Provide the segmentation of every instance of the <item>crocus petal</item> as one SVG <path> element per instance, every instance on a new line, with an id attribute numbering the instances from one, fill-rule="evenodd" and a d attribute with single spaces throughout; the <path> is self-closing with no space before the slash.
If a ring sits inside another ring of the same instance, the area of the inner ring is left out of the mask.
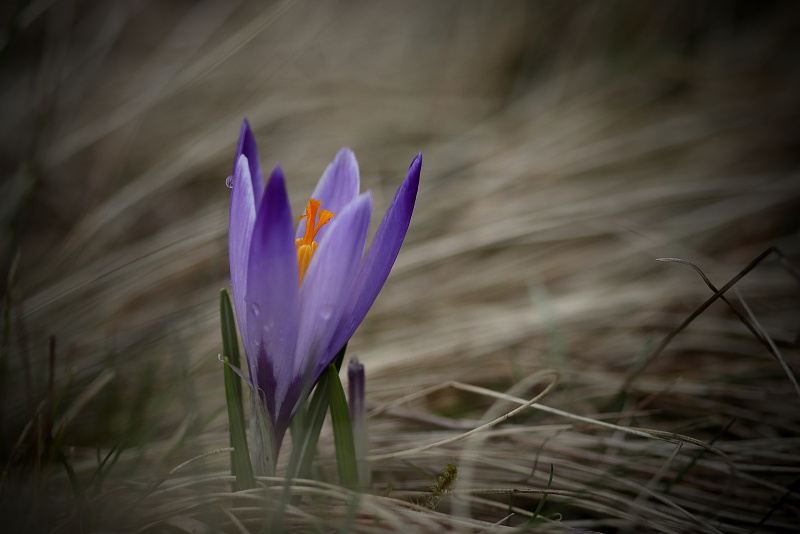
<path id="1" fill-rule="evenodd" d="M 337 215 L 358 196 L 360 187 L 359 170 L 358 164 L 354 154 L 349 148 L 345 147 L 340 150 L 332 162 L 328 166 L 316 186 L 310 198 L 321 201 L 321 208 L 332 212 Z M 330 224 L 321 228 L 314 240 L 321 244 L 324 242 L 325 236 L 330 230 Z M 302 223 L 297 227 L 296 238 L 303 237 L 306 225 Z"/>
<path id="2" fill-rule="evenodd" d="M 297 335 L 298 272 L 293 233 L 293 220 L 281 169 L 276 167 L 267 185 L 263 200 L 258 210 L 249 253 L 247 288 L 245 303 L 247 318 L 246 351 L 248 355 L 258 355 L 249 362 L 251 374 L 264 393 L 273 418 L 281 410 L 281 401 L 286 397 L 289 384 L 284 378 L 292 374 L 291 356 L 294 352 Z"/>
<path id="3" fill-rule="evenodd" d="M 229 245 L 231 275 L 237 318 L 256 395 L 255 400 L 265 403 L 272 426 L 270 437 L 276 446 L 264 449 L 277 451 L 304 392 L 313 385 L 363 319 L 389 274 L 406 233 L 417 193 L 422 156 L 417 156 L 382 223 L 365 259 L 364 254 L 372 207 L 372 196 L 368 193 L 360 196 L 358 163 L 350 149 L 343 148 L 324 172 L 311 197 L 321 202 L 321 209 L 334 213 L 333 221 L 320 228 L 313 238 L 318 246 L 300 285 L 292 218 L 282 171 L 276 167 L 265 189 L 254 136 L 246 119 L 242 124 L 235 163 L 231 197 Z M 306 224 L 299 224 L 296 237 L 304 236 Z"/>
<path id="4" fill-rule="evenodd" d="M 353 334 L 366 315 L 384 284 L 395 261 L 408 229 L 415 203 L 419 182 L 422 160 L 421 152 L 412 162 L 405 180 L 398 190 L 377 231 L 359 272 L 355 287 L 349 303 L 329 350 L 335 354 Z"/>
<path id="5" fill-rule="evenodd" d="M 356 280 L 364 252 L 372 207 L 372 198 L 370 192 L 360 196 L 341 211 L 330 225 L 330 231 L 325 243 L 320 244 L 300 288 L 300 312 L 296 358 L 297 372 L 305 374 L 312 371 L 311 379 L 316 380 L 335 354 L 327 354 L 325 350 L 329 344 L 344 313 Z"/>
<path id="6" fill-rule="evenodd" d="M 241 129 L 236 158 L 234 163 L 235 167 L 238 163 L 240 155 L 245 155 L 247 159 L 249 167 L 249 174 L 252 184 L 256 206 L 260 204 L 264 190 L 263 177 L 260 165 L 255 139 L 249 125 L 248 120 L 244 118 Z"/>
<path id="7" fill-rule="evenodd" d="M 256 217 L 256 207 L 247 157 L 240 154 L 235 168 L 231 200 L 229 223 L 229 255 L 231 278 L 236 316 L 242 337 L 246 338 L 246 317 L 244 301 L 246 290 L 249 251 L 251 238 Z"/>

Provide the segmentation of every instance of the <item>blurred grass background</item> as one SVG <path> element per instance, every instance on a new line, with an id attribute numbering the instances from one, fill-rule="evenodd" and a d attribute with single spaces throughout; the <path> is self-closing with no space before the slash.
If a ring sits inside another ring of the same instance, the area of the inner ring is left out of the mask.
<path id="1" fill-rule="evenodd" d="M 719 288 L 769 245 L 777 245 L 797 267 L 800 149 L 800 10 L 794 2 L 303 2 L 204 2 L 21 2 L 3 7 L 0 64 L 1 261 L 3 286 L 2 403 L 3 515 L 21 509 L 20 526 L 70 528 L 71 494 L 63 467 L 43 450 L 60 416 L 71 415 L 55 442 L 85 479 L 97 463 L 94 455 L 127 444 L 110 478 L 132 491 L 146 487 L 187 458 L 227 444 L 217 299 L 219 288 L 228 286 L 226 177 L 230 174 L 241 119 L 251 120 L 264 169 L 283 166 L 294 212 L 299 212 L 328 161 L 346 144 L 359 158 L 363 186 L 376 197 L 373 230 L 415 153 L 423 152 L 423 179 L 411 228 L 392 275 L 348 350 L 366 364 L 368 400 L 377 405 L 452 379 L 502 391 L 543 367 L 559 370 L 562 384 L 546 403 L 591 417 L 609 410 L 632 364 L 712 294 L 690 267 L 653 261 L 661 256 L 693 260 Z M 761 465 L 762 484 L 732 490 L 728 479 L 701 476 L 686 487 L 681 504 L 722 532 L 746 532 L 764 518 L 762 530 L 791 531 L 798 520 L 798 397 L 781 366 L 720 301 L 677 338 L 628 388 L 626 424 L 678 431 L 706 441 L 723 432 L 742 465 Z M 517 484 L 535 455 L 576 474 L 571 483 L 586 485 L 586 463 L 612 477 L 651 479 L 665 458 L 639 442 L 635 454 L 618 443 L 602 445 L 604 434 L 538 415 L 521 420 L 529 434 L 490 441 L 497 458 L 475 469 L 473 487 Z M 772 255 L 736 286 L 792 367 L 797 368 L 800 287 Z M 458 390 L 444 389 L 410 406 L 408 412 L 375 422 L 372 446 L 381 453 L 418 442 L 447 421 L 477 421 L 491 402 Z M 661 504 L 628 514 L 629 501 L 601 508 L 562 502 L 558 511 L 575 526 L 622 531 L 689 531 L 650 514 Z M 376 480 L 400 488 L 426 486 L 405 463 L 376 464 Z M 434 474 L 461 452 L 457 448 L 413 460 Z M 225 471 L 226 454 L 196 466 L 199 472 Z M 653 471 L 640 472 L 642 455 L 655 454 Z M 504 518 L 473 502 L 491 523 Z"/>

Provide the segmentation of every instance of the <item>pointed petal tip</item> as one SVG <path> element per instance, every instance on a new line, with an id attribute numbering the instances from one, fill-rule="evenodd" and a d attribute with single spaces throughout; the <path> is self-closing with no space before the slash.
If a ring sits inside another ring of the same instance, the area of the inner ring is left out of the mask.
<path id="1" fill-rule="evenodd" d="M 368 190 L 363 193 L 359 195 L 358 199 L 369 204 L 371 208 L 371 206 L 373 202 L 373 196 L 371 190 Z"/>
<path id="2" fill-rule="evenodd" d="M 238 163 L 240 156 L 245 155 L 248 161 L 254 194 L 257 203 L 259 202 L 264 190 L 262 173 L 259 160 L 256 142 L 248 121 L 244 119 L 242 124 L 236 157 L 234 164 L 234 170 Z"/>
<path id="3" fill-rule="evenodd" d="M 366 214 L 366 223 L 368 227 L 371 218 L 373 206 L 373 196 L 371 190 L 368 190 L 363 193 L 359 194 L 356 198 L 352 203 L 357 210 L 364 210 Z"/>
<path id="4" fill-rule="evenodd" d="M 252 131 L 249 122 L 247 118 L 244 118 L 241 125 L 240 132 L 240 143 L 241 145 L 241 141 L 247 134 L 252 135 Z"/>
<path id="5" fill-rule="evenodd" d="M 270 182 L 273 178 L 282 181 L 286 179 L 285 178 L 284 174 L 280 165 L 276 165 L 273 170 L 270 176 Z"/>
<path id="6" fill-rule="evenodd" d="M 288 197 L 285 184 L 285 177 L 281 167 L 278 165 L 273 169 L 266 186 L 266 192 L 271 196 L 278 194 L 287 199 L 286 201 L 288 205 Z"/>
<path id="7" fill-rule="evenodd" d="M 358 161 L 353 150 L 350 147 L 346 146 L 339 150 L 330 165 L 334 166 L 349 165 L 353 167 L 356 174 L 358 174 Z"/>
<path id="8" fill-rule="evenodd" d="M 255 140 L 250 127 L 248 120 L 244 118 L 240 130 L 240 134 L 237 149 L 237 156 L 234 162 L 234 167 L 238 162 L 239 156 L 247 152 L 250 146 L 255 146 Z"/>
<path id="9" fill-rule="evenodd" d="M 409 168 L 411 168 L 415 166 L 420 167 L 421 167 L 422 159 L 422 152 L 418 152 L 418 153 L 412 161 Z"/>
<path id="10" fill-rule="evenodd" d="M 406 178 L 401 186 L 401 190 L 413 189 L 414 193 L 413 193 L 415 197 L 418 186 L 421 172 L 422 158 L 422 154 L 420 151 L 411 163 Z"/>

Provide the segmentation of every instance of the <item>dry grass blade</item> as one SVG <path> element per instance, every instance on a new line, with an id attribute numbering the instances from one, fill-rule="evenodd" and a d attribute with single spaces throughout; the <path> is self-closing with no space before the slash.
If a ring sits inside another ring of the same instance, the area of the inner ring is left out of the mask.
<path id="1" fill-rule="evenodd" d="M 491 428 L 505 421 L 528 408 L 534 406 L 538 400 L 546 396 L 549 392 L 553 390 L 557 383 L 557 373 L 543 391 L 528 401 L 520 400 L 521 406 L 502 415 L 488 422 L 457 436 L 433 443 L 417 447 L 396 452 L 379 455 L 373 455 L 367 458 L 372 461 L 391 459 L 418 453 L 431 449 L 447 445 L 462 440 Z M 456 383 L 450 383 L 443 386 L 467 389 L 469 387 Z M 487 393 L 487 390 L 483 390 L 482 393 Z"/>
<path id="2" fill-rule="evenodd" d="M 321 481 L 335 478 L 333 438 L 325 426 L 319 440 L 314 481 L 295 480 L 284 516 L 289 532 L 518 532 L 535 516 L 534 529 L 549 532 L 795 532 L 800 521 L 798 380 L 798 242 L 800 103 L 798 6 L 788 3 L 596 3 L 310 2 L 96 3 L 81 1 L 30 3 L 9 10 L 0 42 L 0 161 L 7 171 L 0 187 L 0 262 L 4 286 L 0 359 L 0 516 L 9 531 L 180 531 L 211 528 L 237 533 L 262 531 L 282 490 L 282 478 L 262 478 L 252 491 L 231 492 L 227 449 L 216 296 L 227 283 L 228 174 L 242 117 L 253 125 L 263 167 L 283 166 L 294 212 L 302 208 L 322 170 L 343 145 L 359 157 L 363 188 L 373 191 L 376 224 L 415 154 L 424 152 L 422 180 L 412 223 L 390 279 L 348 348 L 366 367 L 373 488 L 361 495 Z M 440 472 L 450 463 L 459 471 L 453 489 L 433 510 L 427 507 Z M 713 296 L 689 270 L 667 268 L 653 260 L 666 257 L 696 267 Z M 81 512 L 72 504 L 73 486 L 86 490 Z M 286 472 L 289 442 L 277 464 L 277 474 Z"/>
<path id="3" fill-rule="evenodd" d="M 796 374 L 780 352 L 769 334 L 764 329 L 750 308 L 738 289 L 734 288 L 736 295 L 753 323 L 759 332 L 759 337 L 765 340 L 771 352 L 779 362 L 784 372 L 794 388 L 799 398 L 800 396 L 800 386 L 797 381 Z"/>

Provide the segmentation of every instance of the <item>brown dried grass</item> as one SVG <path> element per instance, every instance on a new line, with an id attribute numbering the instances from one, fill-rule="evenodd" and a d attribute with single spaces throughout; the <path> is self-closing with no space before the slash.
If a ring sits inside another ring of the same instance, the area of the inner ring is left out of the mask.
<path id="1" fill-rule="evenodd" d="M 363 180 L 381 213 L 414 153 L 423 151 L 423 181 L 411 229 L 389 282 L 349 347 L 367 367 L 375 493 L 361 496 L 321 482 L 298 482 L 286 519 L 289 530 L 413 531 L 504 531 L 524 523 L 539 503 L 553 465 L 552 486 L 536 528 L 622 532 L 791 532 L 798 523 L 799 401 L 785 370 L 721 301 L 713 305 L 628 383 L 635 364 L 712 293 L 688 267 L 654 262 L 659 256 L 691 259 L 719 288 L 765 248 L 776 244 L 797 266 L 798 118 L 797 9 L 791 5 L 725 8 L 692 3 L 517 4 L 223 3 L 210 0 L 200 4 L 54 3 L 38 13 L 33 3 L 19 13 L 2 62 L 2 220 L 6 228 L 0 250 L 7 277 L 3 356 L 4 514 L 15 511 L 15 524 L 34 529 L 188 531 L 211 524 L 231 533 L 259 530 L 274 487 L 232 495 L 226 453 L 202 457 L 158 484 L 177 464 L 227 445 L 216 295 L 227 280 L 227 176 L 240 120 L 246 115 L 254 126 L 263 166 L 283 165 L 295 210 L 300 208 L 322 169 L 343 144 L 359 156 Z M 735 286 L 788 364 L 797 369 L 798 283 L 772 255 Z M 37 461 L 51 424 L 45 392 L 65 390 L 59 414 L 73 408 L 58 442 L 84 484 L 98 465 L 94 454 L 127 443 L 90 509 L 95 522 L 78 525 L 72 493 L 61 463 Z M 716 449 L 651 434 L 650 438 L 531 408 L 477 435 L 397 458 L 385 455 L 453 438 L 519 406 L 491 396 L 488 389 L 528 401 L 545 387 L 531 378 L 547 368 L 560 376 L 559 386 L 540 402 L 576 416 L 686 436 Z M 447 462 L 460 467 L 456 487 L 435 511 L 417 507 Z M 325 430 L 320 443 L 320 472 L 333 479 L 331 438 Z M 53 388 L 48 390 L 49 336 L 55 336 Z M 425 395 L 387 409 L 388 404 L 425 390 Z"/>

